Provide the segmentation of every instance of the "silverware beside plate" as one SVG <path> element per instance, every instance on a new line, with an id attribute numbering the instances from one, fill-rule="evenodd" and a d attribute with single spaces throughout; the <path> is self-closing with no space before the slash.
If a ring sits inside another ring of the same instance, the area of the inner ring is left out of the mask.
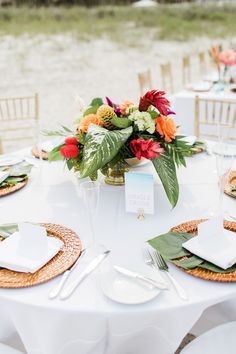
<path id="1" fill-rule="evenodd" d="M 63 300 L 64 300 L 70 297 L 79 285 L 96 269 L 105 259 L 110 253 L 111 252 L 110 250 L 106 250 L 106 251 L 95 257 L 87 266 L 84 270 L 79 276 L 78 279 L 75 280 L 65 288 L 61 291 L 60 295 L 60 299 Z"/>

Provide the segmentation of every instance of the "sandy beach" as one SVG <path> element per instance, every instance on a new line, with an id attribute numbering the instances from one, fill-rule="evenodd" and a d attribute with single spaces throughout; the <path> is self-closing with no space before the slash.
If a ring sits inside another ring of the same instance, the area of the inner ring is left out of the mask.
<path id="1" fill-rule="evenodd" d="M 103 39 L 87 41 L 81 41 L 69 34 L 45 36 L 45 35 L 15 37 L 11 36 L 3 36 L 0 40 L 0 69 L 1 73 L 0 96 L 14 96 L 31 94 L 37 92 L 40 98 L 41 129 L 57 129 L 61 123 L 72 127 L 73 122 L 79 115 L 79 110 L 76 101 L 76 96 L 82 97 L 87 105 L 93 97 L 103 97 L 108 96 L 117 102 L 123 99 L 139 100 L 139 87 L 136 73 L 150 68 L 152 76 L 153 88 L 162 89 L 159 69 L 159 64 L 171 60 L 174 74 L 174 85 L 176 90 L 180 90 L 182 77 L 180 72 L 182 55 L 191 54 L 192 80 L 195 81 L 199 79 L 199 65 L 197 56 L 199 51 L 207 51 L 213 43 L 220 42 L 205 38 L 187 42 L 157 41 L 153 42 L 147 41 L 137 47 L 129 47 Z"/>

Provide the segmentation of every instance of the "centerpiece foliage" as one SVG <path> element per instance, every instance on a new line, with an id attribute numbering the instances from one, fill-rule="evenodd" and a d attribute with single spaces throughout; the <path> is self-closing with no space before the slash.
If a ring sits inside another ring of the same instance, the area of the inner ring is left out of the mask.
<path id="1" fill-rule="evenodd" d="M 140 100 L 138 105 L 130 101 L 126 100 L 119 104 L 115 104 L 107 96 L 105 102 L 100 98 L 94 98 L 88 107 L 83 110 L 82 115 L 79 119 L 77 125 L 75 133 L 66 127 L 57 132 L 47 132 L 48 135 L 65 135 L 64 143 L 53 149 L 49 154 L 49 160 L 54 160 L 65 159 L 68 168 L 79 172 L 81 178 L 90 177 L 92 180 L 97 178 L 99 169 L 105 176 L 108 170 L 121 163 L 126 164 L 127 159 L 136 157 L 139 161 L 142 158 L 150 160 L 159 176 L 171 205 L 174 207 L 178 201 L 179 191 L 179 187 L 175 168 L 181 165 L 186 166 L 185 157 L 191 155 L 191 147 L 188 143 L 184 141 L 183 136 L 177 135 L 177 130 L 176 125 L 172 117 L 174 113 L 170 108 L 170 103 L 165 96 L 165 91 L 152 90 L 146 93 Z"/>

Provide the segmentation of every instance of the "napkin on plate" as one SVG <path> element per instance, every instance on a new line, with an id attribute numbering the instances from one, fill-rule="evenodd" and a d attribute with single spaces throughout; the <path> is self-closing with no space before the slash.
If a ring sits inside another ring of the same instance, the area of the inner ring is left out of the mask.
<path id="1" fill-rule="evenodd" d="M 5 156 L 4 158 L 4 156 L 0 158 L 0 167 L 10 166 L 18 164 L 23 161 L 23 159 L 19 157 L 13 156 Z"/>
<path id="2" fill-rule="evenodd" d="M 194 237 L 181 245 L 192 253 L 220 267 L 221 268 L 226 269 L 230 267 L 236 263 L 236 238 L 235 233 L 224 229 L 223 224 L 223 217 L 214 217 L 205 222 L 198 225 L 198 237 Z"/>
<path id="3" fill-rule="evenodd" d="M 45 227 L 28 223 L 21 223 L 18 225 L 19 231 L 14 233 L 0 243 L 0 267 L 6 268 L 14 271 L 34 273 L 43 266 L 58 253 L 63 244 L 62 240 L 52 237 L 48 237 Z"/>
<path id="4" fill-rule="evenodd" d="M 5 179 L 9 176 L 9 172 L 6 172 L 0 171 L 0 185 L 4 180 L 5 182 Z"/>

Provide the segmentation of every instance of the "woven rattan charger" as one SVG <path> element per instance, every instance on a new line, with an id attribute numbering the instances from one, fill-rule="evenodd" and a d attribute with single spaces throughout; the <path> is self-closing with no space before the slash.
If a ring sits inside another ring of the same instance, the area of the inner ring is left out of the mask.
<path id="1" fill-rule="evenodd" d="M 45 227 L 47 231 L 49 237 L 55 237 L 60 239 L 64 244 L 62 248 L 55 257 L 54 257 L 44 266 L 35 273 L 29 273 L 17 272 L 5 269 L 4 268 L 0 269 L 0 288 L 20 288 L 27 287 L 43 283 L 63 273 L 73 265 L 80 255 L 82 247 L 81 242 L 79 238 L 76 233 L 71 230 L 60 225 L 54 224 L 40 224 Z M 4 238 L 0 238 L 2 240 Z"/>
<path id="2" fill-rule="evenodd" d="M 210 280 L 222 282 L 236 282 L 236 271 L 234 271 L 230 273 L 223 273 L 225 274 L 220 273 L 216 273 L 203 268 L 197 267 L 193 269 L 185 269 L 180 267 L 180 269 L 191 275 L 207 280 Z M 202 220 L 195 220 L 180 224 L 180 225 L 176 226 L 171 229 L 172 232 L 182 233 L 183 232 L 192 233 L 196 235 L 197 235 L 197 228 L 199 223 L 206 221 L 205 219 L 200 219 Z M 235 232 L 235 238 L 236 236 L 236 222 L 226 221 L 224 221 L 224 228 L 231 231 Z M 183 260 L 186 258 L 184 257 L 181 259 Z"/>
<path id="3" fill-rule="evenodd" d="M 21 189 L 26 186 L 26 185 L 28 181 L 28 177 L 27 179 L 12 186 L 11 186 L 0 188 L 0 197 L 2 197 L 15 192 Z"/>

